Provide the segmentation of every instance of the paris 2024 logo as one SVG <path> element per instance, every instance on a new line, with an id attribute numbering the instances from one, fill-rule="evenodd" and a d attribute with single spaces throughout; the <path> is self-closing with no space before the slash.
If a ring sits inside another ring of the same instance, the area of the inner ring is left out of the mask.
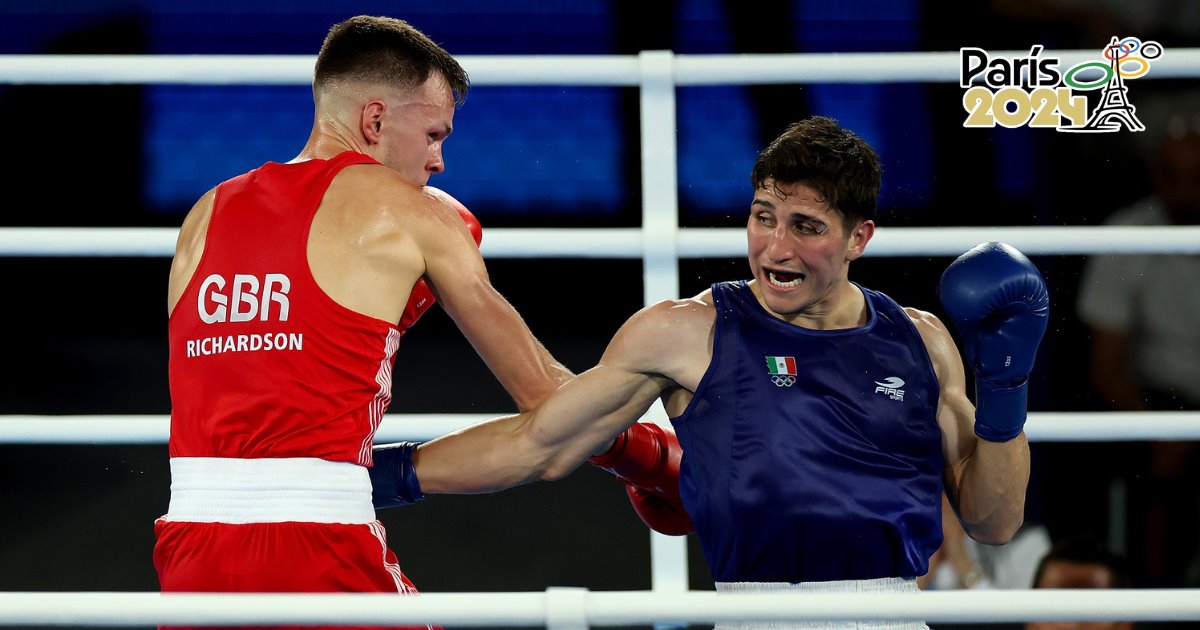
<path id="1" fill-rule="evenodd" d="M 1096 60 L 1077 63 L 1064 72 L 1060 72 L 1060 58 L 1042 55 L 1043 46 L 1033 46 L 1026 57 L 994 56 L 979 48 L 960 48 L 960 86 L 966 89 L 962 103 L 967 113 L 963 126 L 969 128 L 1017 127 L 1022 126 L 1053 128 L 1061 132 L 1103 133 L 1124 130 L 1139 132 L 1145 129 L 1128 97 L 1125 81 L 1142 77 L 1150 70 L 1152 61 L 1163 56 L 1163 47 L 1155 41 L 1143 41 L 1136 37 L 1113 38 Z M 1088 93 L 1098 94 L 1093 107 L 1088 113 Z"/>

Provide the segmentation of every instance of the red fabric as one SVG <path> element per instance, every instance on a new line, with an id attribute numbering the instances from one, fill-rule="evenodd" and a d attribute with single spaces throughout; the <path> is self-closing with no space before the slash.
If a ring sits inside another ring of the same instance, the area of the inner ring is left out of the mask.
<path id="1" fill-rule="evenodd" d="M 331 181 L 345 166 L 378 163 L 362 154 L 347 151 L 332 159 L 290 164 L 270 163 L 218 186 L 202 259 L 170 318 L 171 457 L 272 458 L 305 457 L 370 466 L 373 436 L 391 399 L 391 370 L 402 331 L 392 324 L 338 306 L 314 281 L 307 260 L 308 236 L 315 213 Z M 154 560 L 162 592 L 417 592 L 401 573 L 379 522 L 358 525 L 296 522 L 235 524 L 157 521 Z"/>
<path id="2" fill-rule="evenodd" d="M 400 570 L 395 556 L 386 544 L 382 525 L 378 522 L 357 525 L 302 523 L 297 522 L 237 524 L 176 522 L 159 519 L 155 524 L 156 543 L 153 558 L 159 577 L 162 592 L 267 592 L 290 593 L 346 592 L 417 593 L 416 589 Z"/>
<path id="3" fill-rule="evenodd" d="M 315 282 L 307 262 L 307 244 L 311 222 L 331 180 L 344 166 L 376 162 L 366 155 L 346 151 L 330 160 L 315 160 L 294 164 L 270 163 L 218 186 L 202 259 L 169 322 L 172 416 L 170 448 L 171 457 L 313 457 L 370 466 L 372 438 L 391 399 L 391 368 L 402 331 L 392 324 L 338 306 Z"/>

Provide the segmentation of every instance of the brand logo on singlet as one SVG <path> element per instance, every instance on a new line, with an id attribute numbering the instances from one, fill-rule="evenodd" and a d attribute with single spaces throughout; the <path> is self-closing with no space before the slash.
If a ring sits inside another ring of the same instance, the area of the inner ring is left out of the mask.
<path id="1" fill-rule="evenodd" d="M 765 356 L 772 383 L 779 387 L 791 387 L 796 381 L 797 371 L 795 357 L 787 356 Z"/>
<path id="2" fill-rule="evenodd" d="M 899 388 L 904 387 L 905 381 L 896 376 L 891 376 L 882 381 L 875 381 L 876 386 L 874 393 L 886 396 L 892 400 L 903 401 L 905 391 Z"/>

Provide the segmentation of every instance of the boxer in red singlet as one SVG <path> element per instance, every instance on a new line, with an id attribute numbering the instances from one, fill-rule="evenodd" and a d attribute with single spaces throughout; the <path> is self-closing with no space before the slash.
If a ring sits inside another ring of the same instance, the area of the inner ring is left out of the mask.
<path id="1" fill-rule="evenodd" d="M 432 302 L 435 296 L 522 409 L 532 408 L 571 375 L 535 339 L 517 312 L 493 289 L 477 247 L 478 223 L 448 195 L 424 186 L 431 174 L 443 171 L 442 148 L 469 84 L 467 74 L 448 53 L 401 20 L 360 16 L 333 26 L 318 55 L 313 86 L 316 114 L 312 133 L 300 154 L 288 163 L 270 163 L 219 185 L 196 202 L 181 229 L 169 283 L 172 495 L 168 513 L 157 521 L 154 560 L 163 592 L 415 592 L 398 566 L 373 511 L 367 468 L 372 465 L 373 436 L 389 403 L 394 356 L 404 331 Z"/>

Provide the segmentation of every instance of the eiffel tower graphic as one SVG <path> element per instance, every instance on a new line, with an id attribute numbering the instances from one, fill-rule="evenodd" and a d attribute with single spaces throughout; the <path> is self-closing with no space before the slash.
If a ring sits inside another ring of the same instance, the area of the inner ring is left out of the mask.
<path id="1" fill-rule="evenodd" d="M 1144 131 L 1145 127 L 1135 115 L 1136 108 L 1128 102 L 1126 96 L 1127 90 L 1120 75 L 1120 59 L 1121 48 L 1117 38 L 1113 37 L 1108 47 L 1111 59 L 1111 77 L 1101 94 L 1100 102 L 1082 127 L 1069 128 L 1059 127 L 1057 131 L 1091 133 L 1119 131 L 1123 126 L 1131 131 Z"/>

